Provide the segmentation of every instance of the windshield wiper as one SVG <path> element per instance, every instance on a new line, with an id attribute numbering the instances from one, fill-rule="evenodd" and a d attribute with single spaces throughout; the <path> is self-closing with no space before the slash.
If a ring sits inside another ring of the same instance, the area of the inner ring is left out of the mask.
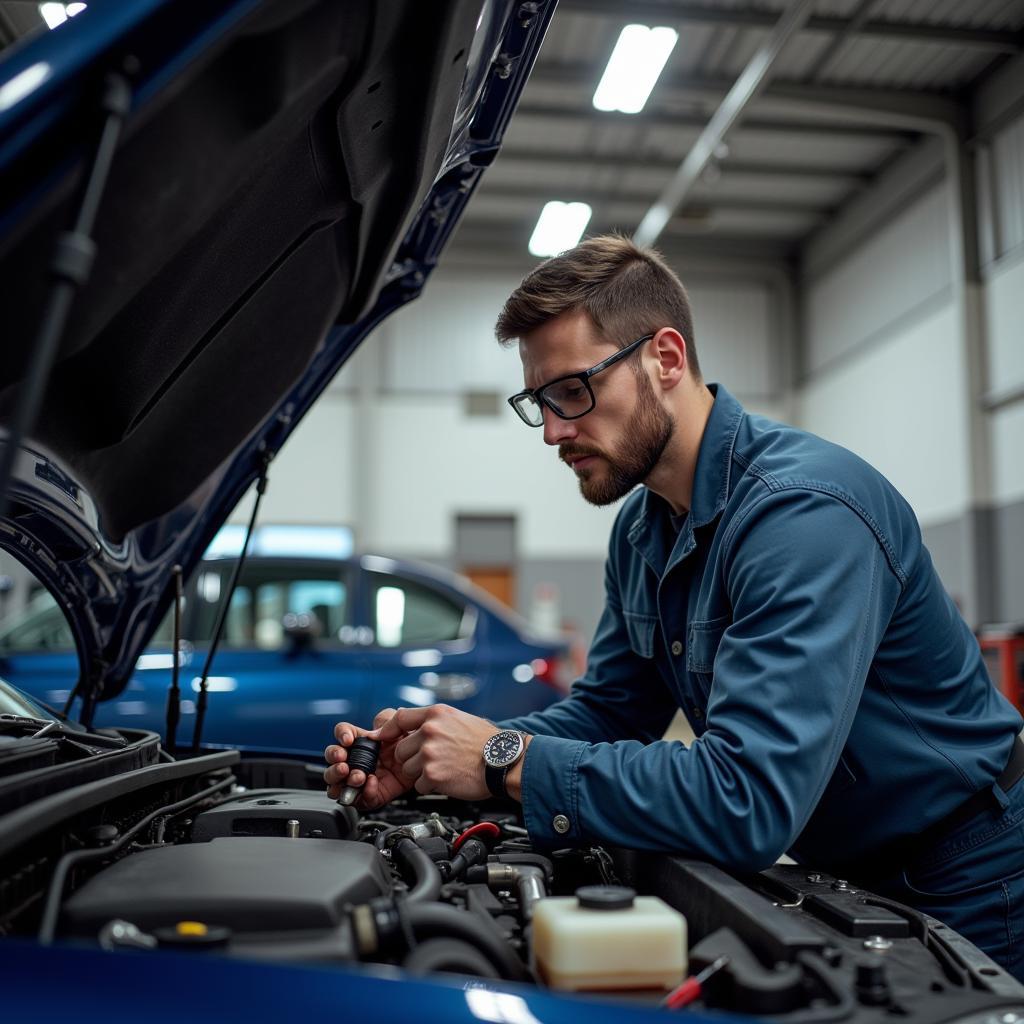
<path id="1" fill-rule="evenodd" d="M 0 733 L 8 734 L 14 732 L 26 733 L 28 738 L 46 737 L 56 739 L 68 740 L 81 745 L 117 749 L 127 745 L 127 741 L 121 737 L 114 737 L 72 728 L 58 721 L 42 719 L 11 713 L 0 713 Z"/>

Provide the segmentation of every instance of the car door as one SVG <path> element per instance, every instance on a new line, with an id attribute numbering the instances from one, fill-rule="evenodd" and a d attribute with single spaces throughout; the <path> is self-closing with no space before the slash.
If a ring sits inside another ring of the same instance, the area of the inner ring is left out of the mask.
<path id="1" fill-rule="evenodd" d="M 230 603 L 223 634 L 208 677 L 208 706 L 203 732 L 203 742 L 237 745 L 253 749 L 302 751 L 318 757 L 332 740 L 332 727 L 339 719 L 358 720 L 366 715 L 366 673 L 360 645 L 351 642 L 352 592 L 350 568 L 346 562 L 264 557 L 247 561 Z M 220 605 L 230 581 L 232 562 L 205 562 L 196 576 L 188 622 L 188 638 L 194 648 L 186 683 L 183 676 L 182 726 L 191 731 L 199 684 Z"/>
<path id="2" fill-rule="evenodd" d="M 427 580 L 402 573 L 397 567 L 384 570 L 387 560 L 363 559 L 363 611 L 371 640 L 364 651 L 371 678 L 372 698 L 376 710 L 383 707 L 420 706 L 443 702 L 477 713 L 485 713 L 488 682 L 482 670 L 477 608 L 457 593 Z"/>

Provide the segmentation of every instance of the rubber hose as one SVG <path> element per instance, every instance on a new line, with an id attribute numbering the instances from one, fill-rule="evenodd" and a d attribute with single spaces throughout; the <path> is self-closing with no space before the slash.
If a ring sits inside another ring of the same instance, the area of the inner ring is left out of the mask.
<path id="1" fill-rule="evenodd" d="M 433 938 L 419 945 L 403 960 L 402 967 L 411 974 L 420 976 L 442 971 L 500 980 L 501 976 L 498 970 L 489 959 L 468 943 L 460 939 L 446 938 Z"/>
<path id="2" fill-rule="evenodd" d="M 415 882 L 405 898 L 406 902 L 412 904 L 431 902 L 438 898 L 442 884 L 441 874 L 433 860 L 410 839 L 402 838 L 394 847 L 393 854 L 404 875 L 411 874 Z"/>
<path id="3" fill-rule="evenodd" d="M 533 981 L 525 966 L 502 938 L 489 929 L 470 912 L 441 904 L 420 903 L 407 908 L 407 915 L 414 934 L 418 940 L 439 937 L 457 938 L 475 947 L 488 958 L 506 980 Z"/>
<path id="4" fill-rule="evenodd" d="M 390 825 L 377 832 L 373 838 L 373 843 L 376 849 L 383 850 L 386 844 L 387 837 L 392 833 L 398 830 L 399 826 Z"/>

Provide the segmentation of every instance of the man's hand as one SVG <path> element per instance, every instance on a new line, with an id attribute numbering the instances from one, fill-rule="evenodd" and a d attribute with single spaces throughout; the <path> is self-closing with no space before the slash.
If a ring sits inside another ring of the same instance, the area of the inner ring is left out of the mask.
<path id="1" fill-rule="evenodd" d="M 404 777 L 414 779 L 416 791 L 424 794 L 437 793 L 464 800 L 484 799 L 490 796 L 485 780 L 482 750 L 487 739 L 499 731 L 491 722 L 468 714 L 446 705 L 434 705 L 428 707 L 399 709 L 372 735 L 386 746 L 393 744 L 396 765 Z"/>
<path id="2" fill-rule="evenodd" d="M 357 805 L 367 809 L 382 806 L 413 787 L 416 778 L 406 775 L 395 758 L 395 749 L 399 738 L 382 741 L 376 772 L 368 777 L 360 770 L 350 771 L 347 761 L 347 750 L 358 737 L 381 738 L 378 734 L 378 729 L 396 715 L 395 709 L 387 708 L 379 712 L 374 719 L 374 730 L 366 730 L 346 722 L 337 723 L 334 731 L 338 744 L 326 747 L 325 756 L 328 766 L 324 773 L 328 796 L 336 800 L 344 786 L 352 785 L 364 787 L 357 801 Z"/>

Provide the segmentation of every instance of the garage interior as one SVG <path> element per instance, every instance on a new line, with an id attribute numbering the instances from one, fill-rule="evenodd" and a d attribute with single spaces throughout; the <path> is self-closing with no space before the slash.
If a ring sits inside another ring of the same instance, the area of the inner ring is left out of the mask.
<path id="1" fill-rule="evenodd" d="M 983 638 L 1010 637 L 1015 655 L 988 661 L 994 679 L 1010 697 L 1024 693 L 1024 0 L 561 0 L 500 152 L 484 176 L 422 296 L 376 327 L 341 370 L 269 465 L 269 487 L 259 500 L 251 489 L 178 607 L 204 622 L 203 638 L 227 630 L 218 675 L 186 637 L 191 677 L 177 690 L 179 631 L 168 615 L 134 668 L 167 671 L 173 667 L 176 705 L 159 694 L 171 750 L 185 758 L 197 754 L 208 681 L 213 731 L 218 713 L 280 730 L 285 701 L 305 700 L 279 688 L 246 704 L 228 659 L 244 647 L 227 536 L 242 537 L 260 499 L 255 546 L 282 530 L 309 530 L 346 559 L 351 551 L 365 554 L 366 606 L 379 616 L 387 600 L 414 603 L 384 578 L 400 561 L 454 570 L 521 615 L 534 637 L 571 641 L 570 661 L 585 665 L 586 651 L 604 606 L 604 568 L 609 535 L 621 504 L 600 508 L 583 501 L 573 474 L 539 432 L 524 428 L 505 398 L 524 386 L 516 348 L 501 348 L 493 337 L 498 310 L 542 256 L 535 241 L 547 203 L 586 204 L 584 235 L 619 232 L 656 247 L 684 281 L 694 307 L 696 345 L 707 382 L 721 381 L 750 412 L 795 425 L 852 450 L 878 469 L 907 497 L 943 584 L 966 621 Z M 351 575 L 301 578 L 312 613 L 329 623 L 324 637 L 284 603 L 259 621 L 272 627 L 260 641 L 256 584 L 249 584 L 254 645 L 286 658 L 289 685 L 299 679 L 300 657 L 332 668 L 341 649 L 384 679 L 386 655 L 418 675 L 418 687 L 399 680 L 410 706 L 459 701 L 471 676 L 436 667 L 453 650 L 457 658 L 470 649 L 462 607 L 429 629 L 450 629 L 416 642 L 341 617 L 356 589 Z M 263 806 L 238 827 L 232 806 L 173 837 L 183 851 L 167 886 L 189 886 L 211 866 L 201 845 L 211 838 L 250 843 L 252 876 L 237 881 L 243 898 L 262 883 L 279 839 L 326 839 L 303 815 L 324 812 L 318 771 L 306 765 L 279 785 L 318 790 L 289 811 L 263 789 L 279 783 L 261 770 L 241 776 Z M 641 109 L 630 113 L 595 106 L 595 92 L 627 23 L 672 30 L 667 59 Z M 0 49 L 56 28 L 88 7 L 0 0 Z M 73 900 L 65 923 L 91 937 L 111 916 L 110 906 L 126 897 L 118 871 Z M 0 630 L 28 608 L 39 587 L 11 555 L 0 551 Z M 391 891 L 385 836 L 400 827 L 371 820 L 356 874 L 374 883 L 360 900 Z M 300 855 L 312 858 L 273 886 L 340 890 L 334 863 L 320 858 L 311 842 Z M 213 898 L 234 885 L 238 862 L 224 853 L 212 891 L 201 891 L 180 923 L 197 923 Z M 334 722 L 356 715 L 342 689 L 307 704 L 328 738 Z M 842 878 L 792 870 L 838 905 L 855 893 Z M 154 711 L 140 684 L 131 682 L 116 713 L 135 720 Z M 542 657 L 514 666 L 515 684 L 541 680 Z M 273 587 L 273 549 L 255 550 L 250 572 L 265 571 Z M 45 692 L 48 700 L 69 708 L 80 695 L 75 684 Z M 200 714 L 191 755 L 186 755 L 176 729 Z M 344 824 L 345 812 L 332 802 L 319 826 Z M 680 712 L 666 738 L 693 738 Z M 42 655 L 71 653 L 63 633 Z M 778 886 L 771 907 L 799 908 Z M 138 920 L 155 931 L 168 911 Z M 511 843 L 529 837 L 527 828 L 511 824 Z M 879 935 L 856 933 L 857 953 Z M 149 879 L 130 898 L 142 902 Z"/>
<path id="2" fill-rule="evenodd" d="M 593 210 L 585 232 L 634 232 L 689 158 L 683 196 L 655 242 L 689 289 L 705 379 L 723 381 L 749 410 L 792 423 L 850 448 L 881 470 L 911 502 L 941 577 L 971 625 L 1024 621 L 1024 353 L 1019 324 L 1024 305 L 1024 0 L 931 3 L 924 0 L 820 0 L 816 3 L 645 0 L 624 6 L 609 0 L 561 0 L 497 161 L 487 172 L 423 297 L 384 323 L 351 359 L 275 461 L 261 522 L 339 524 L 350 527 L 357 549 L 423 560 L 463 571 L 542 627 L 566 626 L 585 644 L 600 614 L 603 559 L 616 508 L 597 509 L 580 501 L 571 472 L 520 425 L 503 398 L 521 386 L 518 358 L 493 342 L 493 323 L 506 296 L 536 263 L 527 244 L 547 201 L 585 202 Z M 598 111 L 591 98 L 626 21 L 673 28 L 679 38 L 640 113 Z M 0 43 L 45 30 L 41 4 L 0 1 Z M 747 93 L 733 87 L 760 60 L 761 78 Z M 697 140 L 709 152 L 699 165 L 692 162 Z M 249 503 L 242 502 L 232 521 L 245 523 Z"/>

